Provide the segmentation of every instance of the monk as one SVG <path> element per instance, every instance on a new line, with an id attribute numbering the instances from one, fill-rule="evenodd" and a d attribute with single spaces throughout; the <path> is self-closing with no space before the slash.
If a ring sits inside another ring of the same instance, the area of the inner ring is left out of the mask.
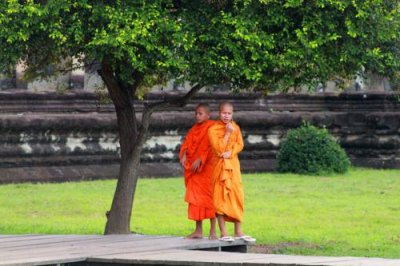
<path id="1" fill-rule="evenodd" d="M 212 150 L 217 158 L 212 175 L 213 185 L 213 202 L 217 217 L 219 227 L 221 232 L 221 236 L 220 240 L 229 242 L 234 241 L 233 237 L 228 235 L 224 221 L 234 222 L 234 235 L 236 239 L 242 239 L 248 242 L 255 242 L 255 239 L 242 233 L 241 224 L 243 215 L 244 201 L 244 195 L 241 177 L 240 165 L 238 155 L 242 150 L 244 146 L 241 131 L 238 125 L 232 120 L 233 116 L 233 105 L 228 102 L 222 102 L 219 107 L 219 121 L 215 122 L 208 130 L 208 134 Z"/>
<path id="2" fill-rule="evenodd" d="M 215 212 L 212 200 L 212 195 L 211 176 L 215 159 L 210 147 L 208 137 L 208 129 L 215 122 L 210 120 L 210 109 L 208 104 L 199 104 L 196 108 L 195 116 L 196 122 L 194 126 L 189 131 L 181 147 L 180 154 L 180 160 L 181 164 L 184 169 L 184 177 L 186 189 L 185 200 L 188 204 L 188 219 L 196 221 L 196 227 L 194 232 L 186 237 L 192 239 L 203 238 L 202 221 L 205 219 L 210 219 L 210 228 L 209 239 L 213 240 L 217 239 L 215 226 L 216 226 Z"/>

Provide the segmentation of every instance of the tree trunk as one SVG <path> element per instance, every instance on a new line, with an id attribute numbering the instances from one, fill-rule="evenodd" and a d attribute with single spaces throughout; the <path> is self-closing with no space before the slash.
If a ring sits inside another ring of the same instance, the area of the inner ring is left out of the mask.
<path id="1" fill-rule="evenodd" d="M 116 188 L 111 208 L 107 214 L 107 221 L 105 229 L 105 234 L 130 234 L 130 223 L 134 197 L 138 176 L 138 172 L 140 164 L 140 154 L 148 131 L 151 114 L 158 108 L 171 105 L 178 106 L 182 106 L 202 88 L 199 84 L 195 85 L 186 95 L 179 99 L 171 101 L 163 101 L 147 106 L 143 112 L 141 124 L 139 128 L 132 100 L 136 87 L 131 90 L 123 84 L 107 59 L 104 59 L 101 64 L 101 68 L 99 73 L 105 83 L 116 110 L 118 128 L 120 140 L 121 160 L 119 174 Z M 141 76 L 135 77 L 139 80 Z"/>
<path id="2" fill-rule="evenodd" d="M 107 214 L 107 221 L 105 229 L 105 234 L 127 234 L 131 233 L 130 228 L 130 224 L 135 192 L 138 178 L 138 174 L 140 163 L 140 156 L 144 142 L 146 138 L 151 112 L 143 116 L 142 121 L 142 125 L 139 131 L 130 129 L 131 127 L 129 123 L 133 123 L 132 119 L 129 119 L 133 116 L 136 122 L 136 118 L 134 112 L 127 110 L 123 110 L 123 112 L 117 111 L 118 125 L 120 138 L 121 156 L 120 170 L 112 204 L 111 209 Z"/>
<path id="3" fill-rule="evenodd" d="M 107 221 L 105 229 L 105 234 L 130 234 L 130 222 L 134 195 L 138 177 L 138 171 L 140 163 L 140 155 L 142 148 L 143 139 L 147 132 L 147 128 L 138 130 L 138 123 L 129 89 L 119 82 L 116 74 L 107 60 L 103 60 L 99 73 L 104 81 L 114 105 L 117 117 L 119 136 L 121 159 L 119 174 L 116 188 L 110 211 L 107 214 Z"/>
<path id="4" fill-rule="evenodd" d="M 133 205 L 134 193 L 135 193 L 138 176 L 138 171 L 140 163 L 140 154 L 141 148 L 136 145 L 130 149 L 129 153 L 121 159 L 119 175 L 116 189 L 115 191 L 111 209 L 107 214 L 107 221 L 105 229 L 105 234 L 127 234 L 131 233 L 130 227 L 131 215 Z"/>

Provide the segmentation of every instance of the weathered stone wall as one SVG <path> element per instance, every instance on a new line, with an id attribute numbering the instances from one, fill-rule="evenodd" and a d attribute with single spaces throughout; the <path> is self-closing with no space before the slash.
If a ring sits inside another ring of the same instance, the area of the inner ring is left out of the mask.
<path id="1" fill-rule="evenodd" d="M 151 134 L 145 145 L 142 156 L 141 176 L 174 176 L 182 174 L 177 156 L 181 140 L 193 122 L 193 108 L 199 102 L 209 102 L 214 110 L 213 117 L 217 116 L 217 106 L 220 101 L 229 100 L 235 104 L 235 119 L 242 128 L 246 148 L 240 155 L 243 172 L 274 170 L 276 166 L 275 156 L 281 140 L 287 130 L 299 126 L 304 119 L 318 126 L 326 126 L 346 149 L 355 165 L 369 167 L 400 168 L 400 108 L 399 95 L 380 93 L 372 94 L 311 95 L 277 95 L 266 97 L 259 95 L 232 95 L 220 94 L 201 94 L 184 108 L 172 110 L 163 110 L 153 115 Z M 25 91 L 12 90 L 0 92 L 0 183 L 31 181 L 59 181 L 104 178 L 113 178 L 118 174 L 119 150 L 115 116 L 112 105 L 100 104 L 95 94 L 86 92 L 62 94 L 50 93 L 32 93 Z M 145 96 L 148 103 L 160 97 L 177 97 L 177 94 L 165 94 L 156 93 Z"/>

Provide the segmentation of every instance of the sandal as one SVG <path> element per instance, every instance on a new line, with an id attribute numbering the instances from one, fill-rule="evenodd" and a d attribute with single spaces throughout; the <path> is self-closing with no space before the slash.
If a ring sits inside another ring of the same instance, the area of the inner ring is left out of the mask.
<path id="1" fill-rule="evenodd" d="M 252 237 L 247 235 L 242 235 L 244 236 L 236 237 L 234 238 L 239 240 L 241 240 L 239 239 L 246 241 L 244 242 L 248 242 L 252 243 L 256 242 L 256 239 Z"/>
<path id="2" fill-rule="evenodd" d="M 229 236 L 224 236 L 218 239 L 221 241 L 226 242 L 233 242 L 235 239 L 233 237 Z"/>

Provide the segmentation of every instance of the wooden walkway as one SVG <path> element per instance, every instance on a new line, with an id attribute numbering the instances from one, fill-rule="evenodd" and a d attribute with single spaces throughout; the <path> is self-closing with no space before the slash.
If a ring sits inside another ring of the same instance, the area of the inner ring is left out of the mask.
<path id="1" fill-rule="evenodd" d="M 308 266 L 313 265 L 340 266 L 400 266 L 400 260 L 381 259 L 377 258 L 331 257 L 296 256 L 282 255 L 258 254 L 224 252 L 227 251 L 245 251 L 246 243 L 241 240 L 229 243 L 204 239 L 200 240 L 190 240 L 179 237 L 161 236 L 121 235 L 102 236 L 96 235 L 0 235 L 0 265 L 51 265 L 84 266 L 101 265 L 105 266 L 146 265 L 193 265 L 197 266 L 204 265 L 222 266 L 235 265 L 287 265 Z M 209 251 L 211 250 L 220 250 L 221 252 Z"/>

